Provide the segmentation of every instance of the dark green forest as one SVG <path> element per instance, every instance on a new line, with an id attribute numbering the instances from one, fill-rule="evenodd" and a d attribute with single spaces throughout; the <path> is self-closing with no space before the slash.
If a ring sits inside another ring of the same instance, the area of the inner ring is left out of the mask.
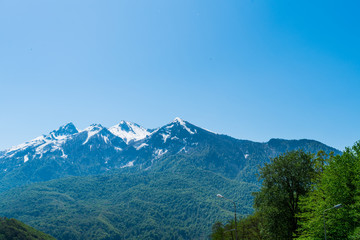
<path id="1" fill-rule="evenodd" d="M 0 216 L 0 240 L 55 240 L 55 238 L 54 238 L 49 235 L 39 231 L 15 219 L 1 218 Z"/>
<path id="2" fill-rule="evenodd" d="M 341 155 L 330 154 L 320 151 L 316 154 L 306 153 L 302 150 L 292 151 L 271 159 L 270 163 L 266 163 L 260 170 L 258 177 L 262 184 L 260 190 L 254 193 L 254 212 L 246 217 L 238 219 L 237 226 L 233 218 L 227 222 L 218 221 L 213 224 L 211 238 L 215 240 L 234 239 L 237 233 L 239 239 L 258 239 L 271 240 L 275 239 L 284 240 L 288 239 L 311 240 L 325 239 L 329 239 L 356 240 L 360 239 L 360 142 L 356 142 L 351 148 L 347 148 Z"/>
<path id="3" fill-rule="evenodd" d="M 204 239 L 208 238 L 212 223 L 220 216 L 224 221 L 232 216 L 231 206 L 224 205 L 215 195 L 220 191 L 230 196 L 243 205 L 239 214 L 245 216 L 252 212 L 252 204 L 253 198 L 250 193 L 259 189 L 256 185 L 227 179 L 211 172 L 189 167 L 180 172 L 170 170 L 156 173 L 124 174 L 83 177 L 72 177 L 65 179 L 36 184 L 12 190 L 0 195 L 0 212 L 6 216 L 12 216 L 30 224 L 35 227 L 54 236 L 58 239 L 179 239 Z"/>

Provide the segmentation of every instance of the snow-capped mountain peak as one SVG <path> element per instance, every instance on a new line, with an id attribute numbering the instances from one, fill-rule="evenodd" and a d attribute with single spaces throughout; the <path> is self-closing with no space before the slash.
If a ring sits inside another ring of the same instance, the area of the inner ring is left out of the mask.
<path id="1" fill-rule="evenodd" d="M 34 151 L 36 155 L 41 155 L 49 151 L 54 152 L 52 151 L 60 150 L 62 144 L 74 134 L 78 133 L 77 129 L 72 122 L 62 126 L 58 129 L 51 132 L 47 135 L 43 135 L 36 138 L 30 141 L 13 147 L 5 151 L 4 154 L 5 157 L 10 157 L 14 156 L 19 153 L 29 151 Z M 29 160 L 29 156 L 27 155 L 25 162 Z"/>
<path id="2" fill-rule="evenodd" d="M 184 123 L 184 120 L 179 117 L 177 117 L 171 122 L 175 123 L 177 122 L 180 123 Z"/>
<path id="3" fill-rule="evenodd" d="M 185 121 L 182 119 L 178 117 L 176 117 L 167 127 L 167 128 L 171 128 L 175 125 L 179 125 L 181 126 L 191 134 L 195 134 L 197 132 L 195 131 L 196 132 L 193 131 L 187 126 L 186 121 Z"/>
<path id="4" fill-rule="evenodd" d="M 87 143 L 91 137 L 92 137 L 97 134 L 105 128 L 100 124 L 92 124 L 87 128 L 82 131 L 83 132 L 87 132 L 87 138 L 83 143 L 83 145 Z"/>
<path id="5" fill-rule="evenodd" d="M 137 141 L 145 138 L 151 134 L 152 133 L 148 130 L 142 127 L 137 124 L 125 121 L 121 121 L 120 123 L 110 128 L 109 129 L 110 132 L 116 136 L 117 136 L 123 139 L 127 144 L 131 141 Z"/>
<path id="6" fill-rule="evenodd" d="M 89 132 L 93 132 L 100 131 L 105 128 L 100 124 L 91 124 L 91 125 L 82 131 L 82 132 L 86 131 Z"/>
<path id="7" fill-rule="evenodd" d="M 51 132 L 49 132 L 51 133 L 47 136 L 55 138 L 61 136 L 66 136 L 74 134 L 79 132 L 78 130 L 72 122 L 71 122 L 67 124 L 62 126 L 58 129 Z"/>

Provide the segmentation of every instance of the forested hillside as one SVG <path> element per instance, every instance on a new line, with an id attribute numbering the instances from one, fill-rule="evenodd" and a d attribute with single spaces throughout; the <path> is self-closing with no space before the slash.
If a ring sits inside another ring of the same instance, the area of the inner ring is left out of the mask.
<path id="1" fill-rule="evenodd" d="M 232 217 L 232 207 L 216 198 L 216 194 L 220 192 L 237 200 L 242 206 L 239 210 L 239 215 L 246 215 L 251 213 L 252 197 L 249 193 L 258 189 L 256 185 L 227 179 L 211 172 L 190 168 L 183 171 L 167 171 L 156 173 L 130 174 L 116 174 L 108 176 L 86 177 L 74 177 L 37 184 L 12 190 L 0 195 L 0 212 L 8 216 L 16 217 L 34 226 L 55 236 L 58 240 L 76 239 L 204 239 L 208 236 L 212 223 L 219 218 L 225 221 Z"/>
<path id="2" fill-rule="evenodd" d="M 39 231 L 15 219 L 1 218 L 0 216 L 0 240 L 55 240 L 55 238 L 54 238 L 49 235 Z"/>

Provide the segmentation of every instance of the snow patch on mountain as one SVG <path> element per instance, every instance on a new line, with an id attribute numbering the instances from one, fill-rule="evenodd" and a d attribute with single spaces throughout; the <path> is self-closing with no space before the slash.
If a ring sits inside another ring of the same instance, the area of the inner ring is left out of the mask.
<path id="1" fill-rule="evenodd" d="M 6 150 L 4 155 L 7 157 L 11 157 L 18 152 L 26 149 L 30 147 L 36 147 L 44 143 L 45 141 L 45 137 L 43 136 L 41 136 L 34 139 L 29 142 L 24 143 L 13 147 L 7 150 Z"/>
<path id="2" fill-rule="evenodd" d="M 158 150 L 155 150 L 154 154 L 156 158 L 160 158 L 160 157 L 168 152 L 167 148 L 166 150 L 160 149 L 156 149 Z"/>
<path id="3" fill-rule="evenodd" d="M 84 145 L 88 142 L 90 138 L 99 133 L 103 128 L 100 124 L 93 124 L 81 132 L 87 132 L 87 138 L 83 143 L 82 145 Z"/>
<path id="4" fill-rule="evenodd" d="M 123 151 L 123 149 L 118 147 L 114 147 L 114 149 L 120 152 L 121 151 Z"/>
<path id="5" fill-rule="evenodd" d="M 103 136 L 104 141 L 107 145 L 109 142 L 109 138 L 107 136 Z"/>
<path id="6" fill-rule="evenodd" d="M 185 152 L 183 153 L 187 153 L 186 147 L 185 146 L 179 150 L 178 153 Z"/>
<path id="7" fill-rule="evenodd" d="M 170 136 L 170 134 L 161 134 L 161 135 L 163 138 L 164 143 L 166 143 L 166 141 Z"/>
<path id="8" fill-rule="evenodd" d="M 195 132 L 191 131 L 190 128 L 188 128 L 185 122 L 185 121 L 178 117 L 176 117 L 173 122 L 174 123 L 178 123 L 182 126 L 191 134 L 195 134 L 196 133 L 196 129 Z"/>
<path id="9" fill-rule="evenodd" d="M 148 146 L 148 144 L 144 143 L 143 143 L 137 147 L 136 146 L 136 150 L 139 150 L 144 147 Z"/>
<path id="10" fill-rule="evenodd" d="M 116 136 L 117 136 L 123 139 L 128 145 L 130 141 L 137 141 L 141 140 L 145 138 L 151 134 L 151 132 L 144 128 L 134 123 L 123 121 L 120 122 L 120 123 L 110 128 L 109 129 L 110 132 Z"/>
<path id="11" fill-rule="evenodd" d="M 69 156 L 65 154 L 63 149 L 61 149 L 62 153 L 62 156 L 61 157 L 65 159 L 66 158 Z"/>
<path id="12" fill-rule="evenodd" d="M 204 130 L 211 133 L 219 135 L 219 134 L 208 129 L 204 128 L 201 128 Z"/>
<path id="13" fill-rule="evenodd" d="M 77 133 L 78 131 L 75 126 L 71 123 L 59 127 L 60 128 L 51 132 L 47 135 L 43 135 L 36 138 L 30 141 L 13 147 L 5 151 L 4 152 L 3 157 L 10 158 L 16 155 L 17 153 L 34 149 L 36 155 L 40 155 L 40 159 L 43 154 L 49 151 L 53 152 L 61 149 L 61 145 L 70 138 L 72 134 Z M 24 162 L 28 161 L 29 155 L 27 154 L 28 158 L 23 160 Z"/>
<path id="14" fill-rule="evenodd" d="M 120 167 L 120 168 L 133 167 L 134 165 L 135 160 L 128 162 L 127 164 Z"/>

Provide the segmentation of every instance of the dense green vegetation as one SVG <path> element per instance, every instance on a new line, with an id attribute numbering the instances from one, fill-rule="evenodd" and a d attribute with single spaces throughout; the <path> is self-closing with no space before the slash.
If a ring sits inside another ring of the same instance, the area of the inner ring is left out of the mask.
<path id="1" fill-rule="evenodd" d="M 237 227 L 240 239 L 288 239 L 317 240 L 324 239 L 325 234 L 324 223 L 325 223 L 327 239 L 336 239 L 351 240 L 360 239 L 360 141 L 351 148 L 347 148 L 341 155 L 326 154 L 320 150 L 316 156 L 299 151 L 293 151 L 272 159 L 271 163 L 265 165 L 260 171 L 260 178 L 262 182 L 262 186 L 259 192 L 255 193 L 255 213 L 240 221 Z M 234 220 L 224 225 L 217 221 L 213 226 L 212 233 L 212 239 L 233 239 L 234 233 L 228 229 L 235 229 Z M 250 230 L 244 233 L 243 228 Z M 342 207 L 338 208 L 340 203 Z"/>
<path id="2" fill-rule="evenodd" d="M 323 223 L 325 218 L 328 239 L 360 239 L 360 147 L 360 141 L 351 148 L 347 148 L 341 156 L 332 156 L 319 164 L 319 173 L 315 180 L 309 193 L 301 199 L 301 204 L 302 212 L 298 215 L 301 219 L 300 228 L 301 235 L 298 239 L 313 239 L 315 240 L 324 238 L 324 228 Z M 337 209 L 332 207 L 340 203 L 344 207 Z M 324 213 L 327 208 L 328 210 Z"/>
<path id="3" fill-rule="evenodd" d="M 118 174 L 88 177 L 75 177 L 36 184 L 9 191 L 0 195 L 0 213 L 6 216 L 15 217 L 39 229 L 49 233 L 59 239 L 184 239 L 206 239 L 210 232 L 212 223 L 220 218 L 224 221 L 232 217 L 232 206 L 225 203 L 215 196 L 220 192 L 234 199 L 243 205 L 238 214 L 245 216 L 252 212 L 252 199 L 251 192 L 258 189 L 257 185 L 230 180 L 208 171 L 187 167 L 181 167 L 182 159 L 178 159 L 178 167 L 161 172 L 144 172 L 140 174 Z"/>
<path id="4" fill-rule="evenodd" d="M 0 240 L 55 240 L 55 238 L 54 238 L 49 235 L 39 231 L 15 219 L 1 218 L 0 216 Z"/>

